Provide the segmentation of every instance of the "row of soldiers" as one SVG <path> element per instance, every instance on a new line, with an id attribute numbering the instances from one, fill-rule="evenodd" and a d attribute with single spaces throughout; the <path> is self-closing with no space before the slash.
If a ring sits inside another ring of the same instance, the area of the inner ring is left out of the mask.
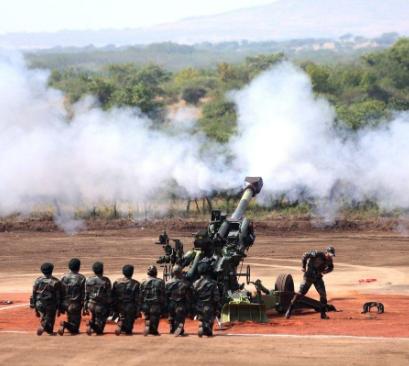
<path id="1" fill-rule="evenodd" d="M 185 279 L 181 266 L 175 265 L 172 270 L 172 279 L 166 283 L 161 279 L 157 277 L 157 269 L 155 265 L 148 266 L 147 277 L 141 284 L 133 278 L 134 267 L 128 264 L 122 267 L 123 277 L 115 281 L 112 286 L 109 278 L 104 275 L 104 266 L 102 262 L 95 262 L 92 267 L 94 275 L 86 278 L 80 273 L 81 261 L 74 257 L 68 264 L 69 271 L 60 280 L 52 275 L 54 267 L 52 263 L 44 263 L 41 267 L 42 276 L 35 280 L 30 305 L 35 311 L 40 320 L 40 325 L 37 331 L 38 336 L 44 333 L 54 334 L 54 325 L 56 317 L 62 314 L 67 314 L 67 320 L 61 322 L 57 333 L 62 336 L 66 330 L 72 334 L 78 334 L 80 326 L 82 315 L 91 315 L 91 319 L 87 323 L 86 331 L 89 336 L 93 333 L 99 335 L 103 334 L 108 317 L 112 314 L 113 319 L 117 319 L 116 335 L 125 334 L 132 335 L 135 320 L 142 312 L 145 320 L 144 335 L 159 335 L 158 328 L 161 315 L 167 314 L 170 327 L 170 332 L 176 336 L 184 335 L 185 318 L 196 316 L 199 321 L 198 336 L 212 336 L 215 317 L 219 316 L 220 308 L 220 293 L 216 282 L 211 277 L 210 266 L 206 263 L 201 263 L 198 267 L 199 279 L 192 284 Z"/>

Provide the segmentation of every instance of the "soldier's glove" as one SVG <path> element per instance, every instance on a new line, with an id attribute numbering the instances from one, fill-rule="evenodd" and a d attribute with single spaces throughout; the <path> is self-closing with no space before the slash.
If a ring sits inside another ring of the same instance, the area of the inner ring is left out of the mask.
<path id="1" fill-rule="evenodd" d="M 84 308 L 82 312 L 83 317 L 84 316 L 88 316 L 89 314 L 89 312 L 87 308 Z"/>
<path id="2" fill-rule="evenodd" d="M 35 309 L 35 303 L 33 297 L 30 297 L 30 307 L 31 309 Z"/>

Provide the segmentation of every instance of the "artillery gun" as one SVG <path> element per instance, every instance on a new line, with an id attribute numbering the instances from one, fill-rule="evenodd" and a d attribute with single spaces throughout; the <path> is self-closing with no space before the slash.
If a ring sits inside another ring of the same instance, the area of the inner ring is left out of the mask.
<path id="1" fill-rule="evenodd" d="M 244 187 L 241 198 L 233 214 L 229 217 L 219 210 L 212 210 L 210 222 L 206 228 L 194 234 L 194 248 L 183 254 L 183 245 L 180 240 L 174 238 L 175 248 L 171 247 L 169 238 L 166 232 L 159 236 L 157 244 L 161 244 L 165 252 L 165 256 L 160 257 L 157 263 L 162 264 L 163 270 L 163 277 L 165 281 L 171 276 L 171 264 L 177 263 L 186 269 L 185 274 L 186 279 L 193 282 L 199 277 L 197 270 L 199 263 L 206 262 L 211 266 L 213 278 L 217 281 L 222 297 L 223 304 L 221 322 L 244 321 L 250 320 L 252 321 L 263 322 L 267 321 L 266 311 L 272 309 L 282 314 L 286 311 L 294 294 L 294 283 L 291 274 L 280 274 L 276 281 L 274 290 L 270 290 L 264 287 L 259 279 L 251 283 L 251 270 L 248 264 L 242 272 L 249 248 L 254 244 L 256 237 L 253 224 L 244 214 L 252 198 L 259 194 L 263 185 L 262 177 L 246 177 Z M 305 307 L 320 311 L 320 302 L 304 297 L 297 304 L 296 308 Z M 245 285 L 254 284 L 257 292 L 255 296 L 245 289 Z M 176 255 L 176 247 L 182 247 L 182 251 Z M 245 283 L 239 284 L 240 277 L 245 277 Z"/>

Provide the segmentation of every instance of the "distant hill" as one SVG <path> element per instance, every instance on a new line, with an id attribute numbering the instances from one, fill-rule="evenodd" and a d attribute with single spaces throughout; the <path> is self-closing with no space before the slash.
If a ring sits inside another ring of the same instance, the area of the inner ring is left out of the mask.
<path id="1" fill-rule="evenodd" d="M 315 38 L 336 38 L 346 34 L 352 34 L 367 37 L 376 37 L 383 33 L 396 32 L 402 35 L 409 35 L 409 0 L 278 0 L 268 5 L 260 6 L 209 16 L 185 19 L 180 21 L 141 29 L 109 30 L 91 31 L 64 31 L 53 33 L 19 33 L 0 35 L 0 47 L 35 48 L 47 48 L 57 46 L 84 46 L 92 44 L 96 46 L 113 45 L 119 46 L 169 41 L 181 43 L 216 42 L 242 40 L 258 41 Z"/>

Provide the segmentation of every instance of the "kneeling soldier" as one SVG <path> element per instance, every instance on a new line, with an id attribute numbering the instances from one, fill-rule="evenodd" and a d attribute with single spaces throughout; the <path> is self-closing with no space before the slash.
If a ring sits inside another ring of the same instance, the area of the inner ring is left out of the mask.
<path id="1" fill-rule="evenodd" d="M 220 294 L 217 283 L 210 276 L 210 264 L 203 262 L 198 264 L 198 273 L 201 277 L 193 283 L 194 297 L 196 303 L 196 310 L 200 324 L 199 322 L 198 336 L 201 337 L 205 335 L 210 337 L 213 336 L 213 326 L 215 318 L 220 311 Z"/>
<path id="2" fill-rule="evenodd" d="M 94 330 L 97 335 L 102 335 L 109 315 L 111 303 L 111 283 L 109 278 L 103 276 L 103 263 L 99 262 L 95 262 L 92 267 L 95 275 L 87 278 L 85 286 L 85 292 L 84 315 L 88 315 L 91 311 L 91 319 L 87 325 L 87 334 L 91 335 Z"/>
<path id="3" fill-rule="evenodd" d="M 174 265 L 172 271 L 173 278 L 166 285 L 166 291 L 169 317 L 168 319 L 170 327 L 170 333 L 179 336 L 184 334 L 184 323 L 191 306 L 192 296 L 192 291 L 190 283 L 186 280 L 183 277 L 182 267 L 178 265 Z"/>
<path id="4" fill-rule="evenodd" d="M 44 331 L 51 335 L 54 335 L 53 329 L 57 312 L 59 313 L 61 294 L 61 283 L 57 278 L 52 276 L 54 265 L 50 263 L 45 263 L 41 265 L 41 271 L 43 275 L 36 279 L 33 288 L 32 296 L 30 300 L 30 307 L 35 309 L 37 317 L 40 317 L 40 325 L 37 331 L 37 335 L 41 336 Z"/>
<path id="5" fill-rule="evenodd" d="M 131 265 L 125 265 L 122 269 L 124 277 L 114 282 L 112 295 L 113 299 L 113 304 L 115 311 L 119 316 L 119 320 L 117 328 L 115 331 L 115 335 L 120 335 L 122 332 L 128 335 L 131 335 L 133 330 L 134 322 L 139 312 L 138 303 L 139 305 L 139 290 L 140 284 L 132 278 L 134 271 L 134 267 Z"/>
<path id="6" fill-rule="evenodd" d="M 145 319 L 145 324 L 144 335 L 146 336 L 149 334 L 156 335 L 160 335 L 158 331 L 158 327 L 162 310 L 166 304 L 165 284 L 163 280 L 157 278 L 157 269 L 155 265 L 149 265 L 147 272 L 148 278 L 142 282 L 140 290 L 140 302 Z"/>
<path id="7" fill-rule="evenodd" d="M 85 292 L 85 277 L 79 273 L 81 263 L 79 259 L 73 257 L 68 264 L 69 272 L 64 275 L 61 280 L 62 292 L 61 313 L 67 313 L 67 321 L 62 321 L 60 324 L 61 326 L 58 331 L 58 335 L 63 335 L 66 328 L 71 334 L 78 334 L 81 321 L 81 313 L 83 305 Z"/>

